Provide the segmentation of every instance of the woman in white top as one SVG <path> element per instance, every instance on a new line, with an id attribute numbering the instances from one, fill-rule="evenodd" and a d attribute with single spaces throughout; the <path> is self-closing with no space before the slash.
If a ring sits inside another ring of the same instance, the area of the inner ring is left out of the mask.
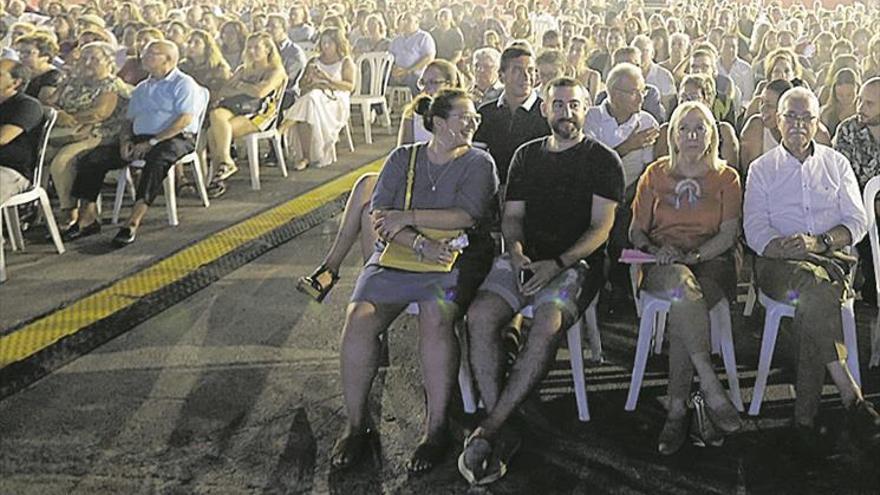
<path id="1" fill-rule="evenodd" d="M 350 47 L 342 31 L 336 28 L 326 28 L 319 36 L 319 56 L 310 60 L 305 68 L 299 84 L 302 95 L 286 112 L 282 130 L 294 129 L 299 140 L 300 155 L 293 168 L 301 171 L 311 164 L 322 167 L 332 163 L 333 151 L 341 130 L 348 121 L 350 108 L 350 94 L 354 86 L 355 67 L 350 55 Z"/>

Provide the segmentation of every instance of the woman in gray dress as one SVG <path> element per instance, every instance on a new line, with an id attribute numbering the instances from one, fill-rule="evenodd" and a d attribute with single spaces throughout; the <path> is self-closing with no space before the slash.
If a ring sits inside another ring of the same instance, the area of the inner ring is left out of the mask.
<path id="1" fill-rule="evenodd" d="M 374 437 L 368 410 L 368 396 L 379 362 L 380 346 L 378 337 L 410 303 L 418 303 L 421 365 L 427 402 L 427 412 L 423 435 L 406 468 L 412 472 L 425 472 L 442 459 L 448 447 L 447 411 L 459 362 L 458 347 L 453 328 L 454 321 L 465 311 L 491 264 L 493 248 L 488 229 L 498 185 L 493 159 L 487 153 L 472 146 L 472 137 L 481 119 L 464 90 L 444 89 L 434 96 L 424 119 L 425 127 L 434 135 L 427 144 L 406 145 L 393 150 L 381 171 L 371 203 L 373 226 L 384 243 L 393 243 L 414 251 L 425 261 L 441 263 L 453 260 L 455 246 L 450 240 L 433 240 L 423 235 L 424 229 L 466 230 L 469 244 L 458 257 L 450 271 L 413 272 L 383 267 L 379 262 L 384 246 L 381 242 L 360 274 L 349 305 L 342 339 L 341 362 L 343 392 L 348 422 L 331 455 L 332 466 L 337 469 L 352 466 L 362 458 Z M 416 153 L 410 209 L 404 208 L 411 153 Z"/>

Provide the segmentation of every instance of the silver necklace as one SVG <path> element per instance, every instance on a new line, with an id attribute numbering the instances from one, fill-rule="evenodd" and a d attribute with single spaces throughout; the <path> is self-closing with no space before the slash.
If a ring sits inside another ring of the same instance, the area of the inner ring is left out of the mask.
<path id="1" fill-rule="evenodd" d="M 426 168 L 432 192 L 436 192 L 436 188 L 440 181 L 449 169 L 452 164 L 455 160 L 455 158 L 443 165 L 443 169 L 437 177 L 436 180 L 431 171 L 433 163 L 431 161 L 429 156 L 426 156 L 428 159 Z"/>

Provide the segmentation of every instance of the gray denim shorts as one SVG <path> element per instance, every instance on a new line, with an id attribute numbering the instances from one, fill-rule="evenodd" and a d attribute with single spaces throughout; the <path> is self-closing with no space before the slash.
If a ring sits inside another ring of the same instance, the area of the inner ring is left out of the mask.
<path id="1" fill-rule="evenodd" d="M 576 321 L 584 311 L 601 284 L 601 275 L 596 277 L 588 264 L 582 261 L 560 273 L 536 294 L 528 297 L 521 293 L 518 282 L 519 274 L 515 272 L 510 255 L 505 253 L 495 259 L 491 270 L 481 285 L 480 290 L 490 292 L 499 296 L 516 312 L 529 305 L 533 306 L 535 310 L 545 304 L 552 304 L 558 307 L 571 322 Z M 589 281 L 597 281 L 597 284 L 585 283 Z M 598 271 L 601 274 L 601 266 Z"/>

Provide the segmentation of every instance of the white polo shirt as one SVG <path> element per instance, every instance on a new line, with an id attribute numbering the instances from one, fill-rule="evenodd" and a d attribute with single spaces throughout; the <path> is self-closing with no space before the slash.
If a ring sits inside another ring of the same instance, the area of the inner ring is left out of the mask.
<path id="1" fill-rule="evenodd" d="M 608 109 L 609 101 L 607 100 L 601 104 L 588 109 L 585 117 L 584 130 L 585 134 L 613 149 L 625 141 L 633 132 L 659 126 L 654 117 L 649 113 L 643 110 L 633 115 L 623 124 L 619 124 Z M 636 182 L 644 170 L 654 159 L 652 145 L 629 153 L 621 158 L 624 173 L 625 183 L 627 187 Z"/>

